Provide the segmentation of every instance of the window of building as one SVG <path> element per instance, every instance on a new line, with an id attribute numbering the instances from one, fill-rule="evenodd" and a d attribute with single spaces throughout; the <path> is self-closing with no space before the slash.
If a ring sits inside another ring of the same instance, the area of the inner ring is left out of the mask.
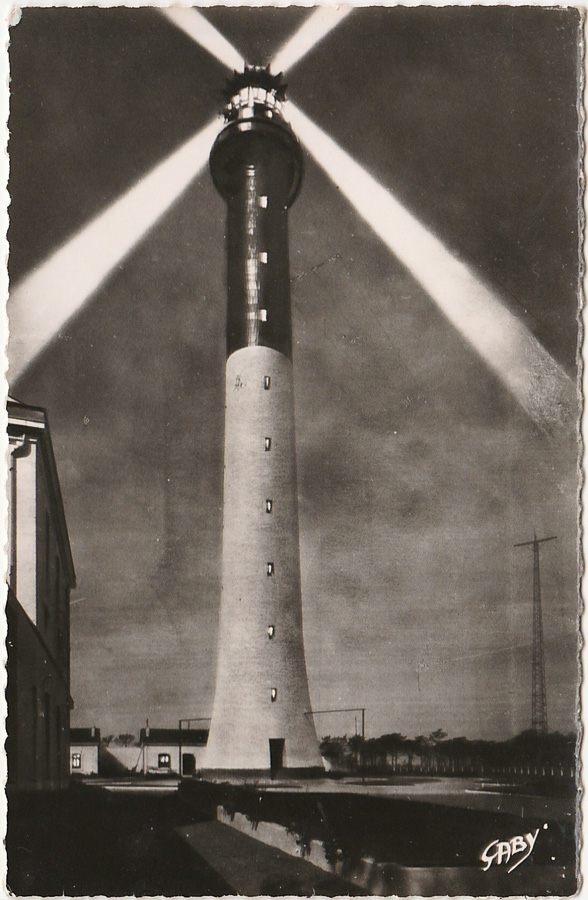
<path id="1" fill-rule="evenodd" d="M 51 761 L 52 757 L 51 736 L 51 702 L 49 693 L 47 691 L 44 696 L 44 706 L 43 710 L 45 739 L 45 776 L 48 780 L 51 775 Z"/>
<path id="2" fill-rule="evenodd" d="M 265 390 L 269 390 L 271 385 L 271 377 L 267 375 L 265 376 L 264 377 L 264 388 Z"/>
<path id="3" fill-rule="evenodd" d="M 271 437 L 265 437 L 264 442 L 265 451 L 270 451 L 271 449 L 272 441 Z"/>
<path id="4" fill-rule="evenodd" d="M 73 753 L 72 756 L 72 769 L 80 769 L 81 767 L 81 753 Z"/>
<path id="5" fill-rule="evenodd" d="M 263 264 L 267 264 L 268 260 L 268 253 L 265 251 L 260 251 L 259 254 L 259 262 Z"/>
<path id="6" fill-rule="evenodd" d="M 274 638 L 275 634 L 275 630 L 276 630 L 274 625 L 269 625 L 267 629 L 268 637 L 271 641 Z"/>
<path id="7" fill-rule="evenodd" d="M 259 317 L 260 321 L 267 322 L 268 318 L 268 316 L 267 309 L 259 309 Z"/>
<path id="8" fill-rule="evenodd" d="M 39 711 L 38 706 L 38 696 L 36 686 L 32 686 L 32 743 L 33 755 L 32 778 L 33 782 L 37 782 L 37 766 L 38 744 L 38 715 Z"/>
<path id="9" fill-rule="evenodd" d="M 269 576 L 273 576 L 275 571 L 274 564 L 273 562 L 268 562 L 267 565 L 267 575 Z"/>
<path id="10" fill-rule="evenodd" d="M 170 759 L 170 754 L 166 753 L 159 753 L 158 756 L 158 768 L 166 768 L 170 767 L 171 757 Z"/>
<path id="11" fill-rule="evenodd" d="M 270 499 L 266 499 L 265 504 L 266 513 L 271 513 L 273 508 L 273 501 Z"/>
<path id="12" fill-rule="evenodd" d="M 47 511 L 45 513 L 45 538 L 44 542 L 45 562 L 45 587 L 44 585 L 45 595 L 49 595 L 50 585 L 50 544 L 51 540 L 49 515 Z"/>
<path id="13" fill-rule="evenodd" d="M 55 708 L 56 748 L 57 746 L 57 775 L 60 780 L 63 778 L 62 767 L 63 752 L 62 751 L 63 738 L 62 721 L 62 709 L 58 704 Z"/>
<path id="14" fill-rule="evenodd" d="M 58 661 L 61 663 L 66 663 L 68 651 L 66 632 L 67 631 L 66 618 L 67 600 L 65 591 L 62 591 L 62 595 L 58 602 L 57 617 L 57 639 Z"/>
<path id="15" fill-rule="evenodd" d="M 268 196 L 266 195 L 260 195 L 258 198 L 258 204 L 260 208 L 267 208 L 268 206 Z"/>
<path id="16" fill-rule="evenodd" d="M 277 688 L 271 688 L 270 693 L 270 698 L 272 703 L 276 701 L 277 699 Z"/>
<path id="17" fill-rule="evenodd" d="M 55 556 L 54 579 L 54 597 L 53 597 L 55 606 L 59 605 L 60 597 L 61 578 L 60 565 L 60 560 L 58 556 Z"/>

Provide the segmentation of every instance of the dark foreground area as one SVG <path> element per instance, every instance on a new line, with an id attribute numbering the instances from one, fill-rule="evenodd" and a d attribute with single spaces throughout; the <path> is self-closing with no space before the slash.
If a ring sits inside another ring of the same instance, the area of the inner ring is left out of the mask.
<path id="1" fill-rule="evenodd" d="M 7 843 L 8 867 L 7 886 L 17 896 L 221 896 L 225 895 L 320 896 L 363 895 L 370 893 L 339 877 L 240 834 L 215 821 L 216 805 L 203 797 L 196 803 L 184 801 L 172 784 L 167 792 L 166 786 L 133 779 L 133 783 L 111 782 L 109 787 L 78 783 L 65 792 L 23 794 L 10 798 Z"/>
<path id="2" fill-rule="evenodd" d="M 530 832 L 539 834 L 526 868 L 552 865 L 568 868 L 572 880 L 576 862 L 575 816 L 556 818 L 543 808 L 558 805 L 528 796 L 519 804 L 524 810 L 523 816 L 505 810 L 506 794 L 494 803 L 496 810 L 472 808 L 472 804 L 489 800 L 489 794 L 483 791 L 449 795 L 431 793 L 428 801 L 423 795 L 403 796 L 376 796 L 361 792 L 362 786 L 366 792 L 371 785 L 358 786 L 358 791 L 353 793 L 324 792 L 319 789 L 294 792 L 274 787 L 269 790 L 250 785 L 221 784 L 202 781 L 184 781 L 179 793 L 198 808 L 207 805 L 211 810 L 221 805 L 229 815 L 244 814 L 253 824 L 261 821 L 277 823 L 300 836 L 302 846 L 308 846 L 311 840 L 320 841 L 329 857 L 342 859 L 351 866 L 363 858 L 410 867 L 481 867 L 480 852 L 491 842 Z"/>
<path id="3" fill-rule="evenodd" d="M 143 793 L 113 793 L 97 788 L 75 785 L 66 792 L 20 794 L 9 799 L 7 843 L 8 870 L 7 885 L 12 893 L 22 896 L 97 895 L 116 896 L 131 895 L 198 896 L 231 894 L 231 888 L 173 831 L 177 827 L 204 821 L 209 815 L 187 805 L 176 795 L 161 796 Z"/>
<path id="4" fill-rule="evenodd" d="M 18 896 L 222 896 L 227 894 L 285 896 L 389 895 L 558 896 L 570 895 L 576 891 L 576 840 L 573 803 L 525 796 L 513 806 L 507 793 L 485 794 L 466 789 L 444 795 L 442 782 L 423 785 L 429 793 L 416 795 L 417 784 L 407 785 L 414 796 L 379 796 L 370 793 L 378 784 L 322 785 L 312 783 L 256 785 L 185 781 L 177 791 L 177 781 L 138 779 L 79 782 L 62 792 L 39 792 L 9 796 L 7 844 L 9 891 Z M 480 854 L 483 848 L 528 832 L 535 833 L 533 850 L 511 874 L 499 862 L 483 873 Z M 293 836 L 298 849 L 293 855 L 281 844 L 261 843 L 268 833 Z M 319 845 L 330 865 L 310 864 L 311 847 Z M 217 806 L 224 808 L 224 823 L 216 820 Z M 492 801 L 493 809 L 476 807 Z"/>

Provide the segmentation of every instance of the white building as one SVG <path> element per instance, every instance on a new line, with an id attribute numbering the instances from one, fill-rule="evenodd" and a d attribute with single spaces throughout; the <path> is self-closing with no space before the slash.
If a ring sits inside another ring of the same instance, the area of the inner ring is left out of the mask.
<path id="1" fill-rule="evenodd" d="M 196 770 L 202 767 L 202 756 L 205 750 L 208 737 L 208 729 L 160 729 L 147 727 L 141 729 L 140 738 L 142 753 L 142 768 L 143 774 L 180 774 L 187 776 L 195 774 Z"/>
<path id="2" fill-rule="evenodd" d="M 101 737 L 99 728 L 71 728 L 70 733 L 70 771 L 72 775 L 86 775 L 99 774 L 99 752 Z"/>

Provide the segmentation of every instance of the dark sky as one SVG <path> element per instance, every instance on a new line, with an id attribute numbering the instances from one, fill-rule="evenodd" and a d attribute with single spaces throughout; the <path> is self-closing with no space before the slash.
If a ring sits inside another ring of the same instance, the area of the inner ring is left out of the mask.
<path id="1" fill-rule="evenodd" d="M 576 681 L 577 479 L 575 434 L 544 435 L 308 156 L 303 190 L 291 212 L 291 259 L 304 618 L 310 688 L 314 707 L 366 706 L 368 733 L 445 731 L 475 737 L 506 737 L 530 725 L 531 553 L 512 546 L 537 534 L 558 534 L 542 553 L 548 713 L 552 729 L 570 730 L 574 722 Z M 78 578 L 72 605 L 72 723 L 117 731 L 136 730 L 148 715 L 152 724 L 171 725 L 181 716 L 207 716 L 212 704 L 220 580 L 224 351 L 224 209 L 206 170 L 12 388 L 16 397 L 48 408 Z M 579 17 L 576 11 L 525 7 L 357 8 L 288 74 L 289 95 L 501 296 L 570 375 L 575 378 L 578 257 L 577 100 Z M 27 9 L 11 32 L 10 273 L 14 284 L 208 121 L 220 105 L 226 69 L 154 9 Z M 266 63 L 310 13 L 298 8 L 252 10 L 216 7 L 202 12 L 252 62 Z M 320 733 L 352 732 L 354 721 L 341 716 L 319 722 Z"/>

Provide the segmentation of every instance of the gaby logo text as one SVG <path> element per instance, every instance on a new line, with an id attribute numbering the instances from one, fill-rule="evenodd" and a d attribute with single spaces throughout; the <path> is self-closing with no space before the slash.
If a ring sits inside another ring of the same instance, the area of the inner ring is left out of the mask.
<path id="1" fill-rule="evenodd" d="M 538 827 L 534 832 L 530 832 L 523 835 L 517 835 L 505 841 L 494 840 L 485 847 L 480 856 L 481 860 L 486 864 L 483 871 L 487 871 L 494 863 L 499 866 L 507 864 L 516 859 L 506 872 L 510 873 L 529 857 L 534 848 L 540 830 Z M 547 829 L 547 823 L 542 828 Z"/>

